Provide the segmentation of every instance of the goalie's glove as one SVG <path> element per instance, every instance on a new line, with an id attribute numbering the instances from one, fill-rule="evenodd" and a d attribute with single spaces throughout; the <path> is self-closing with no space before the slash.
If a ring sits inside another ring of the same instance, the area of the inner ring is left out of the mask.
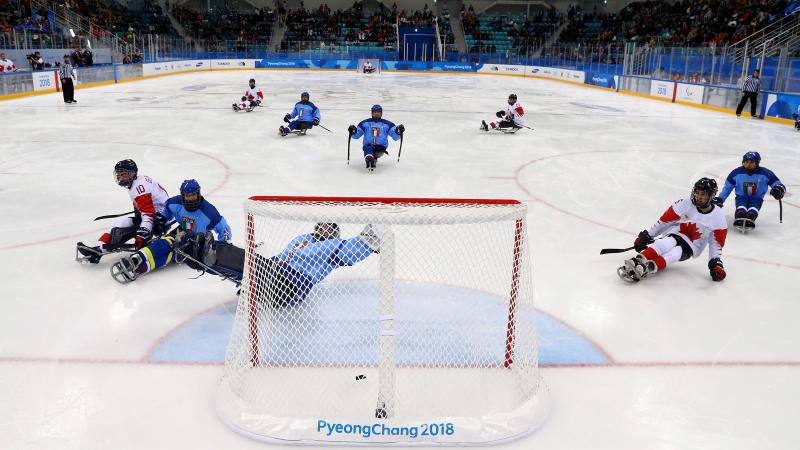
<path id="1" fill-rule="evenodd" d="M 786 189 L 785 189 L 784 185 L 780 184 L 779 184 L 770 190 L 770 194 L 772 195 L 774 199 L 779 200 L 780 200 L 784 197 Z"/>
<path id="2" fill-rule="evenodd" d="M 291 122 L 291 115 L 287 113 L 284 117 L 283 120 L 284 122 L 289 123 Z"/>
<path id="3" fill-rule="evenodd" d="M 136 232 L 135 241 L 135 246 L 137 250 L 143 248 L 148 242 L 152 236 L 152 230 L 145 227 L 139 227 Z"/>
<path id="4" fill-rule="evenodd" d="M 364 228 L 360 233 L 360 236 L 364 241 L 373 251 L 377 253 L 380 251 L 381 239 L 378 233 L 377 227 L 371 224 L 367 224 Z"/>
<path id="5" fill-rule="evenodd" d="M 639 234 L 635 240 L 634 245 L 634 250 L 637 252 L 641 252 L 646 249 L 648 245 L 654 242 L 654 240 L 649 234 L 648 230 L 642 230 Z"/>
<path id="6" fill-rule="evenodd" d="M 351 125 L 348 127 L 348 131 L 350 135 L 351 136 L 357 133 L 357 129 L 355 125 Z"/>
<path id="7" fill-rule="evenodd" d="M 709 261 L 708 266 L 710 271 L 710 275 L 713 281 L 722 281 L 726 277 L 726 273 L 720 258 L 714 258 Z"/>
<path id="8" fill-rule="evenodd" d="M 496 112 L 496 117 L 499 118 L 503 118 L 505 116 L 506 112 L 502 110 Z"/>

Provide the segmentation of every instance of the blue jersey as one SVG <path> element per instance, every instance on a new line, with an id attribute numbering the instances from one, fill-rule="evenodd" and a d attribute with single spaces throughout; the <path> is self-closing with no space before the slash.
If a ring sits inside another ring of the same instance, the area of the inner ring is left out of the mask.
<path id="1" fill-rule="evenodd" d="M 162 213 L 167 222 L 172 220 L 176 220 L 182 229 L 202 233 L 213 230 L 216 234 L 218 240 L 227 241 L 231 240 L 231 229 L 224 218 L 213 205 L 203 198 L 198 209 L 194 211 L 189 211 L 183 206 L 181 196 L 179 195 L 168 199 Z"/>
<path id="2" fill-rule="evenodd" d="M 296 116 L 298 120 L 304 122 L 311 122 L 317 119 L 318 121 L 321 120 L 320 110 L 311 101 L 307 102 L 301 101 L 296 104 L 290 116 L 293 120 Z"/>
<path id="3" fill-rule="evenodd" d="M 366 147 L 370 145 L 375 146 L 381 146 L 388 149 L 388 136 L 391 136 L 395 141 L 400 139 L 400 135 L 396 133 L 396 125 L 388 120 L 382 119 L 375 120 L 370 118 L 362 121 L 357 126 L 357 131 L 352 137 L 356 139 L 364 136 L 363 146 Z"/>
<path id="4" fill-rule="evenodd" d="M 775 174 L 767 168 L 760 167 L 752 173 L 748 173 L 743 167 L 738 167 L 729 174 L 727 178 L 723 189 L 719 196 L 724 201 L 734 189 L 736 196 L 752 197 L 763 198 L 770 189 L 781 183 Z"/>
<path id="5" fill-rule="evenodd" d="M 314 238 L 313 234 L 304 234 L 293 239 L 283 251 L 273 258 L 280 263 L 286 264 L 293 270 L 300 273 L 308 278 L 313 285 L 325 279 L 333 270 L 339 267 L 352 265 L 361 261 L 371 255 L 373 251 L 360 236 L 348 239 L 334 238 L 320 241 Z"/>

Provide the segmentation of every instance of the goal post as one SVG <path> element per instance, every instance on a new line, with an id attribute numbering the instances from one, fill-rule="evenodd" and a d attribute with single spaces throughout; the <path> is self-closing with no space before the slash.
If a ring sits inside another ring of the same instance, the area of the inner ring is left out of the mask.
<path id="1" fill-rule="evenodd" d="M 284 443 L 447 444 L 497 443 L 518 438 L 540 427 L 548 412 L 548 392 L 539 370 L 525 205 L 515 200 L 260 196 L 246 200 L 245 269 L 222 378 L 215 398 L 218 414 L 232 429 L 259 440 Z"/>
<path id="2" fill-rule="evenodd" d="M 357 60 L 356 70 L 360 73 L 370 73 L 381 74 L 381 60 L 373 58 L 361 58 Z M 373 70 L 369 71 L 370 66 Z"/>

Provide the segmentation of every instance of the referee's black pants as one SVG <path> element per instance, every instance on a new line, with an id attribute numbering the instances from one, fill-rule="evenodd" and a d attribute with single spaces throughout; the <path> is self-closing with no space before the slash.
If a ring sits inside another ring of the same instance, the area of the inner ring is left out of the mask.
<path id="1" fill-rule="evenodd" d="M 756 92 L 743 92 L 743 96 L 736 110 L 737 116 L 740 115 L 745 105 L 749 99 L 751 107 L 751 115 L 756 116 L 757 103 L 757 99 L 758 93 Z"/>
<path id="2" fill-rule="evenodd" d="M 67 103 L 74 101 L 74 90 L 73 81 L 70 77 L 66 79 L 62 79 L 62 90 L 64 101 Z"/>

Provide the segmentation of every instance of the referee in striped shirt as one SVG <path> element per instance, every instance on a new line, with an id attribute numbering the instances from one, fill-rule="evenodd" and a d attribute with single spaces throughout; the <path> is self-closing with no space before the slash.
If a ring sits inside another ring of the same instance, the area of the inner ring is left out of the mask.
<path id="1" fill-rule="evenodd" d="M 760 90 L 760 71 L 757 69 L 753 71 L 752 75 L 747 77 L 744 82 L 742 88 L 743 96 L 736 110 L 737 117 L 740 117 L 743 109 L 748 100 L 750 101 L 751 109 L 751 116 L 755 119 L 759 117 L 756 114 L 758 94 Z"/>
<path id="2" fill-rule="evenodd" d="M 73 81 L 76 77 L 75 69 L 73 67 L 69 55 L 65 55 L 63 64 L 59 70 L 59 76 L 61 81 L 63 97 L 65 103 L 78 103 L 74 98 L 74 86 Z"/>

